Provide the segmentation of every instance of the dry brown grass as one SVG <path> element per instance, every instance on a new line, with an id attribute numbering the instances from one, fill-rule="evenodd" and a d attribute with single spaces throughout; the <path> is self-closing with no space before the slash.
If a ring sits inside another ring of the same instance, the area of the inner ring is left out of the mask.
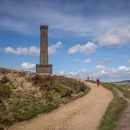
<path id="1" fill-rule="evenodd" d="M 56 108 L 61 104 L 77 98 L 85 94 L 89 91 L 89 87 L 86 86 L 86 85 L 79 81 L 61 76 L 56 76 L 46 75 L 34 73 L 19 71 L 4 69 L 0 68 L 0 99 L 2 99 L 0 103 L 0 125 L 6 126 L 10 125 L 15 122 L 20 121 L 26 120 L 30 119 L 34 117 L 38 114 L 45 112 L 49 112 Z"/>

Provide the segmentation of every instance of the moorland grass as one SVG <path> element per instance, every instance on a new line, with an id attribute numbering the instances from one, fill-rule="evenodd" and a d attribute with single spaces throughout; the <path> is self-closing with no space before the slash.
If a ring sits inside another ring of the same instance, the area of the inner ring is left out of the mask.
<path id="1" fill-rule="evenodd" d="M 109 105 L 100 123 L 100 125 L 98 129 L 101 130 L 113 130 L 115 129 L 120 118 L 123 112 L 127 106 L 128 105 L 126 100 L 122 97 L 118 97 L 118 95 L 115 89 L 113 84 L 109 83 L 103 83 L 102 85 L 106 88 L 110 90 L 113 94 L 114 98 L 113 99 Z"/>
<path id="2" fill-rule="evenodd" d="M 31 119 L 39 114 L 49 112 L 58 107 L 62 104 L 82 96 L 89 92 L 89 87 L 88 87 L 84 84 L 83 83 L 73 79 L 68 78 L 61 76 L 57 76 L 53 77 L 49 76 L 43 76 L 35 74 L 31 74 L 31 76 L 27 77 L 26 78 L 26 74 L 24 74 L 25 81 L 31 83 L 32 85 L 30 89 L 26 89 L 22 86 L 24 85 L 23 83 L 21 87 L 20 84 L 16 84 L 20 86 L 19 87 L 10 80 L 11 79 L 7 80 L 9 78 L 4 76 L 0 81 L 0 130 L 3 130 L 4 126 L 5 128 L 11 125 L 15 122 L 17 122 Z M 16 72 L 12 72 L 16 75 L 18 73 Z M 5 72 L 3 69 L 2 73 Z"/>

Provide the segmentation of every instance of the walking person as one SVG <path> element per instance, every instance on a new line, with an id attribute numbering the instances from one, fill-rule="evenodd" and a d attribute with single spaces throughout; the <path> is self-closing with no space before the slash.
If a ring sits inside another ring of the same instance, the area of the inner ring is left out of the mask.
<path id="1" fill-rule="evenodd" d="M 87 81 L 89 81 L 89 79 L 91 78 L 87 77 Z"/>
<path id="2" fill-rule="evenodd" d="M 97 78 L 96 82 L 98 87 L 99 87 L 100 83 L 100 80 Z"/>

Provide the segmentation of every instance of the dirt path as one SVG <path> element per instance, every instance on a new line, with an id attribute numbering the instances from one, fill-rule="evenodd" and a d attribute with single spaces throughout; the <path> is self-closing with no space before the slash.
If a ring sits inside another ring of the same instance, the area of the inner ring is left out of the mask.
<path id="1" fill-rule="evenodd" d="M 78 99 L 60 107 L 52 112 L 48 114 L 42 114 L 35 118 L 29 121 L 26 121 L 21 123 L 17 123 L 15 124 L 7 130 L 96 130 L 100 123 L 100 121 L 108 105 L 112 99 L 113 97 L 112 93 L 106 89 L 100 86 L 101 87 L 97 87 L 95 84 L 89 83 L 91 90 L 88 94 Z"/>

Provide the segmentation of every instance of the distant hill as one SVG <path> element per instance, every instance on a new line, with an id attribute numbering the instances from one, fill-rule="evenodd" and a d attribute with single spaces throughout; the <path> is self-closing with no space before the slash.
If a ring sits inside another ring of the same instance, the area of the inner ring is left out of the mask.
<path id="1" fill-rule="evenodd" d="M 114 82 L 112 83 L 123 85 L 130 85 L 130 80 L 125 80 L 123 81 L 118 82 Z"/>

